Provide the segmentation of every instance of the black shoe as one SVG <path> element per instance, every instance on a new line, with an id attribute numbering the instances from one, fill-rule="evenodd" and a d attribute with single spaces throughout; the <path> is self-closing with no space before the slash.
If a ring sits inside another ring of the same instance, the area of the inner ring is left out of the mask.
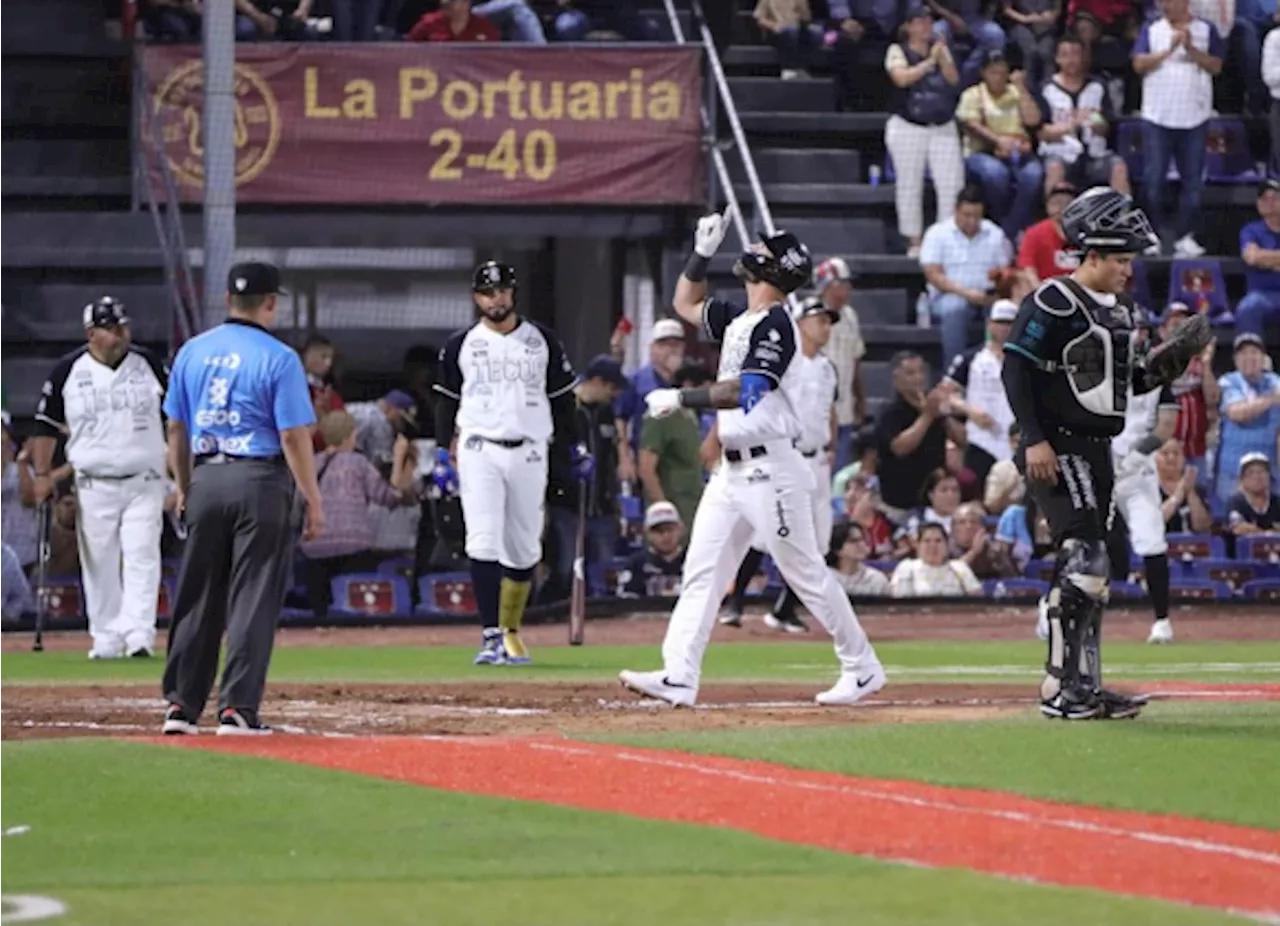
<path id="1" fill-rule="evenodd" d="M 273 731 L 270 727 L 260 723 L 256 711 L 227 708 L 220 713 L 217 735 L 254 736 L 270 735 Z"/>
<path id="2" fill-rule="evenodd" d="M 769 613 L 763 619 L 764 624 L 771 628 L 782 632 L 800 634 L 809 632 L 809 628 L 796 614 L 784 615 Z"/>
<path id="3" fill-rule="evenodd" d="M 149 659 L 153 657 L 153 653 L 149 648 L 141 647 L 129 653 L 129 657 L 133 659 Z"/>
<path id="4" fill-rule="evenodd" d="M 1082 688 L 1065 688 L 1051 699 L 1041 700 L 1040 711 L 1046 717 L 1052 719 L 1077 720 L 1088 720 L 1099 716 L 1103 709 L 1100 699 L 1090 690 Z"/>
<path id="5" fill-rule="evenodd" d="M 194 735 L 198 732 L 196 720 L 189 715 L 180 705 L 170 704 L 166 712 L 162 729 L 163 735 Z"/>
<path id="6" fill-rule="evenodd" d="M 742 627 L 743 614 L 741 610 L 733 606 L 728 606 L 723 609 L 719 618 L 719 623 L 724 626 L 737 627 Z"/>
<path id="7" fill-rule="evenodd" d="M 1149 700 L 1149 696 L 1145 695 L 1128 696 L 1120 693 L 1105 689 L 1097 691 L 1097 698 L 1101 708 L 1097 719 L 1131 719 L 1137 717 Z"/>

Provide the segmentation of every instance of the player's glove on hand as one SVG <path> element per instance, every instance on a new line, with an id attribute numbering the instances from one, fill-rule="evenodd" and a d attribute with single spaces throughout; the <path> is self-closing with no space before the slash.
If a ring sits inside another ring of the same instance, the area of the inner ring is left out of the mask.
<path id="1" fill-rule="evenodd" d="M 436 449 L 436 463 L 432 470 L 432 480 L 438 490 L 444 495 L 452 495 L 458 492 L 458 475 L 450 461 L 448 448 L 441 447 Z"/>
<path id="2" fill-rule="evenodd" d="M 595 467 L 595 461 L 593 455 L 588 450 L 585 444 L 580 443 L 574 445 L 571 449 L 571 467 L 575 480 L 584 483 L 590 481 L 594 475 Z"/>
<path id="3" fill-rule="evenodd" d="M 1213 337 L 1208 318 L 1202 315 L 1193 315 L 1177 328 L 1148 354 L 1144 365 L 1150 378 L 1154 381 L 1166 385 L 1171 384 L 1184 374 L 1191 361 L 1203 350 Z"/>
<path id="4" fill-rule="evenodd" d="M 730 224 L 731 207 L 727 207 L 723 213 L 707 215 L 699 219 L 696 227 L 694 249 L 697 254 L 708 259 L 714 256 L 727 234 Z"/>
<path id="5" fill-rule="evenodd" d="M 660 388 L 649 392 L 645 399 L 648 411 L 653 418 L 663 418 L 677 411 L 681 406 L 681 398 L 679 389 L 669 388 Z"/>

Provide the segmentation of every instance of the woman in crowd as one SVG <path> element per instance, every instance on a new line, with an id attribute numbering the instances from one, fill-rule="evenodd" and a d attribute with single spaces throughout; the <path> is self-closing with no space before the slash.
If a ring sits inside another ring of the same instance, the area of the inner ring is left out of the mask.
<path id="1" fill-rule="evenodd" d="M 886 123 L 885 144 L 895 169 L 895 199 L 900 234 L 908 240 L 908 257 L 918 257 L 923 233 L 923 200 L 926 166 L 935 186 L 938 216 L 951 217 L 956 200 L 964 181 L 964 168 L 954 114 L 961 77 L 946 42 L 934 35 L 932 14 L 923 6 L 909 10 L 900 31 L 904 40 L 889 47 L 884 65 L 896 92 L 891 116 Z"/>
<path id="2" fill-rule="evenodd" d="M 950 535 L 953 529 L 953 517 L 961 502 L 961 491 L 959 482 L 955 476 L 943 469 L 939 468 L 932 471 L 926 479 L 922 493 L 923 508 L 915 511 L 909 516 L 906 526 L 909 533 L 913 536 L 918 534 L 921 525 L 927 523 L 937 523 L 942 525 Z"/>
<path id="3" fill-rule="evenodd" d="M 1175 438 L 1170 438 L 1155 455 L 1156 471 L 1159 483 L 1162 511 L 1166 524 L 1166 533 L 1206 533 L 1212 528 L 1212 514 L 1201 496 L 1196 481 L 1199 472 L 1196 467 L 1187 465 L 1182 443 Z"/>
<path id="4" fill-rule="evenodd" d="M 862 526 L 855 522 L 844 522 L 835 526 L 832 533 L 828 564 L 837 581 L 849 597 L 889 595 L 889 581 L 887 576 L 879 570 L 865 565 L 870 550 Z"/>
<path id="5" fill-rule="evenodd" d="M 889 559 L 894 553 L 894 529 L 892 524 L 880 509 L 880 499 L 876 477 L 860 475 L 849 480 L 845 498 L 845 509 L 847 520 L 860 526 L 868 548 L 870 558 L 874 560 Z"/>
<path id="6" fill-rule="evenodd" d="M 890 581 L 891 595 L 896 598 L 945 596 L 952 597 L 983 595 L 983 587 L 968 565 L 961 560 L 949 559 L 948 532 L 940 523 L 922 523 L 916 540 L 917 557 L 905 560 L 896 567 Z"/>

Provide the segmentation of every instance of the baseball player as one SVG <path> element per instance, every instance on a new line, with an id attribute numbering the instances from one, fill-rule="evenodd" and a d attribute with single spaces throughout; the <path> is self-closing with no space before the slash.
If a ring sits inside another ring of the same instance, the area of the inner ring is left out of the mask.
<path id="1" fill-rule="evenodd" d="M 622 685 L 642 695 L 689 707 L 696 701 L 704 652 L 716 619 L 721 594 L 756 535 L 765 539 L 769 554 L 800 599 L 833 636 L 841 673 L 834 687 L 816 696 L 819 704 L 853 704 L 884 687 L 885 673 L 845 594 L 826 567 L 813 520 L 813 471 L 794 443 L 802 437 L 803 359 L 797 356 L 798 330 L 785 304 L 786 296 L 808 282 L 812 269 L 809 250 L 791 233 L 781 231 L 764 237 L 739 256 L 733 271 L 746 284 L 746 309 L 707 296 L 706 268 L 729 230 L 729 210 L 723 214 L 705 216 L 697 223 L 694 250 L 675 288 L 674 309 L 686 322 L 702 325 L 708 336 L 721 343 L 718 381 L 707 387 L 654 390 L 645 399 L 653 417 L 668 415 L 680 408 L 715 408 L 723 462 L 708 484 L 695 515 L 686 560 L 681 594 L 672 614 L 663 648 L 664 669 L 648 672 L 622 671 Z"/>
<path id="2" fill-rule="evenodd" d="M 167 372 L 154 354 L 130 344 L 129 319 L 124 304 L 106 295 L 82 310 L 88 344 L 60 358 L 44 385 L 35 416 L 37 432 L 32 444 L 37 501 L 52 495 L 51 462 L 59 435 L 66 435 L 66 458 L 74 469 L 79 509 L 77 528 L 84 599 L 92 640 L 89 658 L 151 657 L 154 648 L 156 611 L 161 573 L 161 541 L 167 455 L 161 405 L 167 386 Z"/>
<path id="3" fill-rule="evenodd" d="M 833 363 L 822 351 L 830 338 L 833 325 L 840 321 L 840 311 L 828 307 L 821 298 L 811 297 L 798 304 L 795 316 L 800 336 L 802 359 L 799 363 L 802 379 L 802 396 L 799 404 L 802 433 L 795 445 L 813 473 L 812 506 L 818 549 L 825 554 L 830 543 L 833 514 L 830 497 L 831 475 L 831 460 L 834 453 L 837 425 L 835 406 L 837 398 L 837 372 Z M 739 569 L 728 610 L 720 620 L 723 625 L 741 626 L 742 604 L 747 586 L 759 567 L 763 554 L 763 541 L 758 537 Z M 798 598 L 789 586 L 784 586 L 772 609 L 763 619 L 767 627 L 784 632 L 805 634 L 810 629 L 796 613 Z"/>
<path id="4" fill-rule="evenodd" d="M 1169 619 L 1170 577 L 1164 519 L 1154 454 L 1173 435 L 1180 407 L 1169 385 L 1144 393 L 1130 395 L 1125 412 L 1124 429 L 1110 444 L 1115 472 L 1114 498 L 1116 511 L 1126 528 L 1130 547 L 1143 559 L 1148 592 L 1154 611 L 1154 619 L 1148 642 L 1163 643 L 1172 642 L 1172 629 Z M 1139 309 L 1137 319 L 1140 350 L 1151 336 L 1153 326 L 1145 310 Z M 1128 573 L 1128 552 L 1122 540 L 1118 545 L 1120 562 L 1112 555 L 1113 574 Z"/>
<path id="5" fill-rule="evenodd" d="M 472 293 L 481 318 L 473 325 L 452 335 L 441 350 L 436 384 L 436 431 L 440 445 L 432 478 L 442 493 L 460 493 L 470 569 L 483 629 L 481 649 L 473 661 L 477 665 L 526 665 L 532 660 L 519 635 L 535 567 L 541 558 L 549 448 L 553 435 L 572 435 L 571 468 L 578 481 L 590 479 L 594 461 L 577 434 L 574 388 L 579 381 L 558 339 L 551 330 L 514 312 L 517 284 L 514 268 L 490 260 L 475 269 Z"/>
<path id="6" fill-rule="evenodd" d="M 1014 460 L 1027 478 L 1028 491 L 1048 520 L 1058 551 L 1049 599 L 1049 652 L 1040 692 L 1042 715 L 1070 720 L 1133 717 L 1140 713 L 1143 701 L 1103 689 L 1099 633 L 1110 573 L 1106 545 L 1114 479 L 1109 442 L 1123 430 L 1128 395 L 1146 393 L 1179 376 L 1208 336 L 1207 323 L 1189 324 L 1145 358 L 1139 354 L 1133 302 L 1124 294 L 1135 257 L 1158 242 L 1146 215 L 1126 196 L 1105 186 L 1084 192 L 1065 208 L 1061 219 L 1067 242 L 1083 254 L 1080 267 L 1070 275 L 1045 282 L 1023 301 L 1006 345 L 1002 377 L 1022 438 Z"/>

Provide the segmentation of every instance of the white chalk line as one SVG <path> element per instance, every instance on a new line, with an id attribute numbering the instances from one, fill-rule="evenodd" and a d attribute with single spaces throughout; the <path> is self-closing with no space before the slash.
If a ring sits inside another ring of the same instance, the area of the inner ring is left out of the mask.
<path id="1" fill-rule="evenodd" d="M 1165 676 L 1171 673 L 1184 674 L 1207 673 L 1223 674 L 1258 673 L 1275 673 L 1280 683 L 1280 662 L 1215 662 L 1217 663 L 1106 664 L 1105 670 L 1112 675 L 1130 675 Z M 919 667 L 888 665 L 884 669 L 889 676 L 984 676 L 1041 677 L 1044 673 L 1039 667 L 1028 664 L 997 664 L 993 665 L 951 665 Z M 776 667 L 790 671 L 830 671 L 831 663 L 789 663 Z"/>
<path id="2" fill-rule="evenodd" d="M 68 906 L 55 898 L 36 895 L 6 894 L 0 896 L 0 905 L 3 905 L 3 911 L 0 915 L 0 923 L 9 924 L 36 922 L 62 916 L 68 912 Z"/>

